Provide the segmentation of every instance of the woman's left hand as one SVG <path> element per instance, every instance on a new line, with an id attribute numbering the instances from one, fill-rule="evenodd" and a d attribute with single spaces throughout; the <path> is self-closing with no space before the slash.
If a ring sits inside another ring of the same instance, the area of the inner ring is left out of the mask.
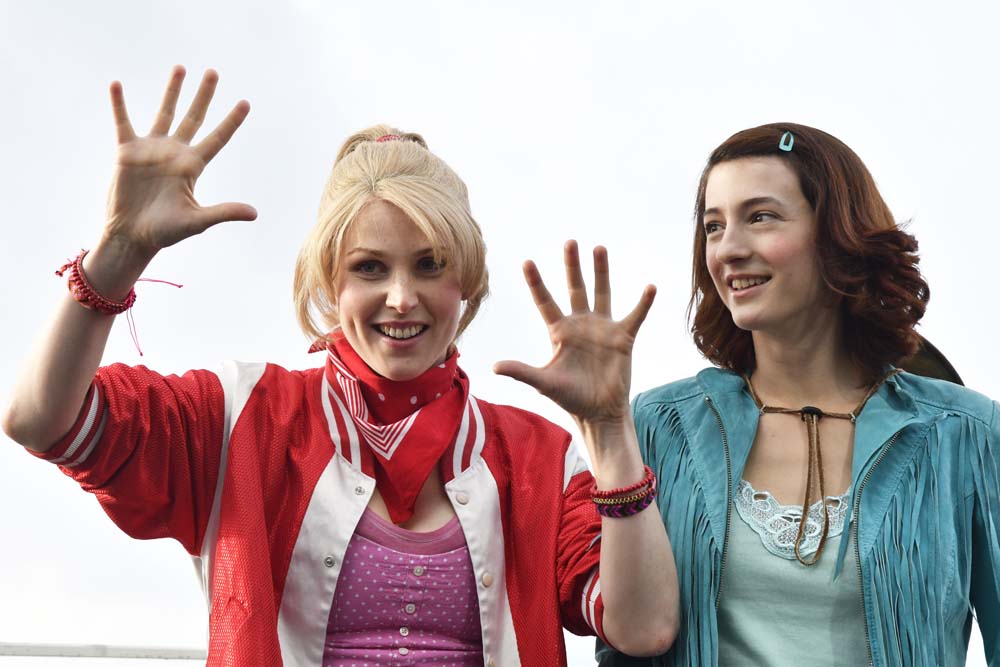
<path id="1" fill-rule="evenodd" d="M 565 244 L 564 253 L 571 313 L 564 314 L 552 297 L 533 262 L 528 260 L 523 267 L 525 278 L 537 307 L 548 328 L 554 356 L 544 367 L 538 368 L 516 361 L 500 361 L 493 366 L 495 372 L 529 384 L 567 410 L 579 423 L 619 422 L 629 417 L 629 394 L 631 375 L 631 355 L 635 337 L 653 302 L 656 289 L 651 284 L 646 287 L 638 303 L 624 319 L 616 321 L 611 318 L 611 294 L 607 250 L 599 245 L 593 252 L 595 277 L 594 304 L 591 310 L 581 268 L 577 243 L 571 240 Z"/>

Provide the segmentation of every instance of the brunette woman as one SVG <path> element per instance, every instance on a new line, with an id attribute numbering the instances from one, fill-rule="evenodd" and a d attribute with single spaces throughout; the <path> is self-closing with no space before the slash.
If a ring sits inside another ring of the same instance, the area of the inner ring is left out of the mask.
<path id="1" fill-rule="evenodd" d="M 640 394 L 632 405 L 643 456 L 660 480 L 659 508 L 671 541 L 680 579 L 681 629 L 672 649 L 657 660 L 633 661 L 607 648 L 599 651 L 602 665 L 963 665 L 974 615 L 991 665 L 1000 661 L 1000 423 L 995 402 L 958 385 L 896 370 L 917 350 L 921 340 L 914 329 L 924 313 L 930 290 L 917 269 L 916 239 L 898 227 L 866 167 L 851 149 L 825 131 L 784 122 L 745 130 L 730 137 L 711 154 L 696 195 L 692 301 L 694 342 L 714 366 L 693 377 Z"/>
<path id="2" fill-rule="evenodd" d="M 5 432 L 40 457 L 52 461 L 97 497 L 111 518 L 132 537 L 175 537 L 199 563 L 210 605 L 208 665 L 565 665 L 562 629 L 598 635 L 629 653 L 656 654 L 668 648 L 677 625 L 676 582 L 669 543 L 656 513 L 642 510 L 655 498 L 655 481 L 640 459 L 627 404 L 631 343 L 653 299 L 651 290 L 620 323 L 609 318 L 607 255 L 598 249 L 595 309 L 588 308 L 575 245 L 567 246 L 567 269 L 574 278 L 569 316 L 559 313 L 531 266 L 527 276 L 558 350 L 545 370 L 505 361 L 497 370 L 521 377 L 554 397 L 578 419 L 596 471 L 592 477 L 566 432 L 531 413 L 475 398 L 454 345 L 487 294 L 486 249 L 462 180 L 415 135 L 380 125 L 350 137 L 341 149 L 322 197 L 318 223 L 303 246 L 295 273 L 295 299 L 301 326 L 327 357 L 322 367 L 295 373 L 271 364 L 227 364 L 218 372 L 195 370 L 178 377 L 120 364 L 97 368 L 114 318 L 134 302 L 133 284 L 158 251 L 225 220 L 251 220 L 257 213 L 245 203 L 200 207 L 192 194 L 197 176 L 247 117 L 249 105 L 241 101 L 216 130 L 192 146 L 216 85 L 216 73 L 207 72 L 186 117 L 170 132 L 184 71 L 176 68 L 149 136 L 137 137 L 127 116 L 120 83 L 110 88 L 120 148 L 105 230 L 94 248 L 67 267 L 70 289 L 14 391 L 3 421 Z"/>

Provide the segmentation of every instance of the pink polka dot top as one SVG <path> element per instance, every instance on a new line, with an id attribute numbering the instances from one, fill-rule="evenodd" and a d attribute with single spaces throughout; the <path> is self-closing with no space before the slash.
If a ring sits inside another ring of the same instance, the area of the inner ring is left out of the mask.
<path id="1" fill-rule="evenodd" d="M 477 591 L 473 569 L 465 539 L 457 517 L 441 528 L 430 532 L 415 532 L 401 528 L 366 509 L 346 551 L 330 614 L 323 667 L 427 666 L 458 667 L 482 667 L 483 660 Z"/>

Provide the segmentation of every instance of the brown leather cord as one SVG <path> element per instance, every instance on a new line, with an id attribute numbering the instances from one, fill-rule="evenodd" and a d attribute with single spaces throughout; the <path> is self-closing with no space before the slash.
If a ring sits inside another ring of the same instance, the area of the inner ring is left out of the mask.
<path id="1" fill-rule="evenodd" d="M 755 391 L 748 375 L 743 376 L 750 394 L 761 414 L 798 414 L 806 424 L 808 437 L 808 462 L 806 484 L 798 530 L 794 550 L 797 561 L 805 566 L 811 566 L 818 562 L 824 548 L 829 528 L 829 518 L 826 500 L 819 429 L 819 420 L 824 416 L 833 418 L 850 420 L 853 425 L 867 402 L 887 379 L 900 371 L 895 369 L 872 385 L 857 407 L 851 413 L 839 413 L 825 412 L 813 406 L 806 406 L 796 409 L 768 406 L 761 401 Z M 806 522 L 814 485 L 814 469 L 823 515 L 823 524 L 818 546 L 812 560 L 807 560 L 802 557 L 800 549 L 805 533 Z"/>

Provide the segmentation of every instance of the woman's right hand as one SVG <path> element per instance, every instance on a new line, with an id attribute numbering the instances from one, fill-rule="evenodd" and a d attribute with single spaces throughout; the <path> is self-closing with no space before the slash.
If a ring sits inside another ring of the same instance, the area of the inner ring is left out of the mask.
<path id="1" fill-rule="evenodd" d="M 249 113 L 249 103 L 242 99 L 212 132 L 195 145 L 190 144 L 203 122 L 218 81 L 218 74 L 213 70 L 207 70 L 187 113 L 171 135 L 176 105 L 185 75 L 184 67 L 176 66 L 172 71 L 159 111 L 148 135 L 143 137 L 136 135 L 128 116 L 121 83 L 113 82 L 110 90 L 118 143 L 117 166 L 108 199 L 108 218 L 103 240 L 127 248 L 148 260 L 161 249 L 197 234 L 218 223 L 231 220 L 254 220 L 257 214 L 255 208 L 243 203 L 225 203 L 203 207 L 194 198 L 195 183 L 206 166 L 231 138 Z"/>

